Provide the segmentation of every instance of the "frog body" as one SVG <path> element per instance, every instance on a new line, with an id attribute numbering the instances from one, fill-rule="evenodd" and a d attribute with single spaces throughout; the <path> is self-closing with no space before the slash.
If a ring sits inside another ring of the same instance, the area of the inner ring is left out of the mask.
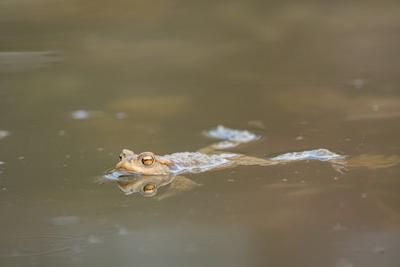
<path id="1" fill-rule="evenodd" d="M 130 194 L 139 192 L 145 196 L 155 196 L 160 187 L 169 185 L 170 189 L 169 195 L 173 195 L 178 192 L 183 191 L 187 191 L 195 187 L 196 183 L 181 175 L 200 173 L 239 166 L 267 166 L 281 164 L 296 161 L 307 161 L 312 160 L 328 162 L 339 172 L 343 172 L 348 166 L 353 167 L 383 168 L 393 166 L 400 163 L 400 159 L 397 155 L 389 157 L 372 155 L 373 156 L 363 155 L 361 157 L 349 158 L 344 155 L 338 154 L 323 148 L 304 151 L 287 153 L 268 158 L 260 158 L 237 153 L 224 152 L 225 149 L 236 147 L 242 144 L 258 140 L 261 137 L 248 131 L 243 131 L 227 128 L 223 126 L 219 126 L 204 133 L 209 137 L 222 140 L 204 148 L 196 152 L 180 152 L 161 156 L 151 152 L 145 152 L 137 154 L 128 149 L 124 149 L 119 156 L 120 161 L 116 164 L 115 168 L 104 176 L 105 180 L 115 181 L 125 194 Z M 120 179 L 123 177 L 131 177 L 131 179 Z M 367 161 L 370 157 L 374 161 Z"/>

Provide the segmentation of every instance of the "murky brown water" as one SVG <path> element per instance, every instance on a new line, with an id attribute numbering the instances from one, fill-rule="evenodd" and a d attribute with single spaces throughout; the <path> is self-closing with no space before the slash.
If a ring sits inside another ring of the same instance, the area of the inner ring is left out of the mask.
<path id="1" fill-rule="evenodd" d="M 340 174 L 322 162 L 303 162 L 271 167 L 245 167 L 189 176 L 202 185 L 191 192 L 159 201 L 137 195 L 126 196 L 113 184 L 97 185 L 94 178 L 116 163 L 118 154 L 124 146 L 139 151 L 150 150 L 161 154 L 182 151 L 193 151 L 210 143 L 200 132 L 221 123 L 234 128 L 253 130 L 265 136 L 260 142 L 239 148 L 239 152 L 257 156 L 273 155 L 284 152 L 323 147 L 349 155 L 371 154 L 400 155 L 400 75 L 400 5 L 395 1 L 367 1 L 312 3 L 257 1 L 216 2 L 158 1 L 98 1 L 2 0 L 0 7 L 0 266 L 13 266 L 325 266 L 339 267 L 400 266 L 400 193 L 399 166 L 374 170 L 359 169 Z"/>

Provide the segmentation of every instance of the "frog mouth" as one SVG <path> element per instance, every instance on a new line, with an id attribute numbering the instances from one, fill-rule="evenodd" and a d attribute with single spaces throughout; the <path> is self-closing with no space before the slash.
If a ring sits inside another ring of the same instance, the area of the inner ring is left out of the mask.
<path id="1" fill-rule="evenodd" d="M 104 178 L 111 180 L 120 180 L 124 178 L 132 179 L 133 178 L 137 177 L 142 176 L 142 174 L 134 172 L 129 172 L 124 170 L 114 169 L 109 169 L 104 176 Z"/>

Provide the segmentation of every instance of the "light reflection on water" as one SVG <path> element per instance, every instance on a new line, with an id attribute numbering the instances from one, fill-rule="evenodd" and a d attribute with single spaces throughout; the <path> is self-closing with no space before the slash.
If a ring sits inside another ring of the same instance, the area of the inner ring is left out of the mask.
<path id="1" fill-rule="evenodd" d="M 400 5 L 387 1 L 313 4 L 309 3 L 235 2 L 178 2 L 174 0 L 153 2 L 123 1 L 111 5 L 105 1 L 17 1 L 0 2 L 0 188 L 0 225 L 3 233 L 0 242 L 0 266 L 133 266 L 189 266 L 398 266 L 400 218 L 399 193 L 399 167 L 384 163 L 383 159 L 399 160 L 400 146 L 398 141 L 400 108 L 398 61 Z M 255 131 L 264 137 L 258 142 L 238 148 L 237 152 L 262 157 L 326 146 L 341 154 L 357 156 L 364 165 L 381 163 L 379 169 L 357 168 L 341 174 L 319 162 L 303 162 L 271 167 L 244 166 L 239 168 L 190 176 L 199 186 L 189 192 L 161 200 L 132 195 L 124 196 L 115 185 L 93 183 L 95 178 L 114 165 L 122 148 L 166 154 L 182 151 L 194 151 L 211 143 L 200 133 L 218 124 Z"/>

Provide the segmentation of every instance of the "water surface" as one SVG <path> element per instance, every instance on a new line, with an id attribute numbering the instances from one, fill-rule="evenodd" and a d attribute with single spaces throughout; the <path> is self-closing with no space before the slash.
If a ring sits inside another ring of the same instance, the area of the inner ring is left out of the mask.
<path id="1" fill-rule="evenodd" d="M 360 168 L 341 174 L 322 162 L 299 162 L 281 166 L 259 167 L 250 166 L 189 176 L 193 181 L 202 185 L 187 193 L 160 201 L 135 195 L 126 196 L 113 184 L 100 185 L 93 182 L 96 177 L 115 164 L 122 148 L 166 154 L 182 151 L 194 151 L 211 143 L 201 132 L 219 124 L 234 128 L 250 130 L 263 137 L 258 141 L 238 148 L 236 152 L 262 157 L 323 147 L 346 155 L 379 154 L 400 156 L 400 98 L 399 89 L 400 5 L 395 1 L 298 2 L 250 1 L 119 1 L 115 2 L 97 1 L 4 0 L 0 2 L 0 208 L 1 215 L 0 266 L 11 266 L 325 266 L 341 267 L 400 266 L 400 183 L 398 166 L 374 170 Z"/>

